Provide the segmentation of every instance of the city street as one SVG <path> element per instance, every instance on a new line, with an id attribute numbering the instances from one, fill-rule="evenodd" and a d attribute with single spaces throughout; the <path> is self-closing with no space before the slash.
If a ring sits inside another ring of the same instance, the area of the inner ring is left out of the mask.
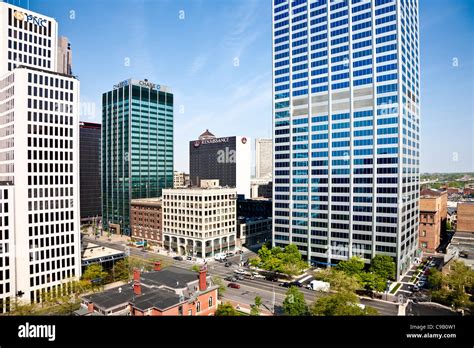
<path id="1" fill-rule="evenodd" d="M 256 296 L 260 296 L 264 307 L 268 310 L 273 312 L 273 297 L 275 302 L 275 310 L 276 314 L 281 314 L 281 306 L 286 296 L 287 288 L 279 286 L 279 282 L 275 282 L 259 279 L 246 279 L 236 281 L 241 285 L 241 289 L 226 288 L 223 300 L 231 300 L 238 303 L 252 305 Z M 255 253 L 246 250 L 243 254 L 230 257 L 226 260 L 233 264 L 229 267 L 225 267 L 224 263 L 212 260 L 208 264 L 208 271 L 211 276 L 218 276 L 223 279 L 228 276 L 235 275 L 234 271 L 238 268 L 241 261 L 244 262 L 250 257 L 255 256 Z M 144 259 L 159 259 L 174 266 L 189 270 L 197 262 L 191 262 L 186 260 L 180 261 L 174 260 L 172 256 L 165 255 L 152 252 L 144 252 L 137 248 L 129 247 L 130 255 L 136 257 Z M 362 298 L 361 303 L 367 306 L 370 306 L 378 310 L 380 315 L 386 315 L 393 316 L 398 314 L 398 304 L 392 302 Z M 125 251 L 127 245 L 105 240 L 103 238 L 96 240 L 92 237 L 83 236 L 85 240 L 101 245 Z M 312 303 L 316 298 L 324 295 L 305 288 L 298 288 L 303 293 L 308 304 Z M 224 280 L 225 286 L 229 283 Z"/>

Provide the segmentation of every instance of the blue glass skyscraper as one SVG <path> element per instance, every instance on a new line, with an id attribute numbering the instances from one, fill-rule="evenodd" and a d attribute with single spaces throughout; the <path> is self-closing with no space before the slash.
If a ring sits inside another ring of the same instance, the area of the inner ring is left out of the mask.
<path id="1" fill-rule="evenodd" d="M 417 255 L 418 234 L 420 92 L 418 0 L 273 0 L 273 99 L 274 143 L 274 245 L 283 246 L 293 242 L 309 261 L 320 264 L 333 264 L 353 256 L 359 256 L 368 262 L 377 254 L 391 255 L 397 262 L 397 275 L 403 274 Z"/>

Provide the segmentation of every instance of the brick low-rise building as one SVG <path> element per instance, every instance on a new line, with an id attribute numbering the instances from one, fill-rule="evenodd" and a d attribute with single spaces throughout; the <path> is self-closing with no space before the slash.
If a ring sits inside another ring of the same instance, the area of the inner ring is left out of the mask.
<path id="1" fill-rule="evenodd" d="M 184 315 L 195 316 L 208 316 L 216 314 L 218 287 L 213 284 L 211 277 L 207 275 L 207 270 L 203 267 L 199 273 L 192 271 L 172 266 L 162 269 L 160 262 L 156 262 L 154 271 L 143 273 L 135 269 L 133 281 L 125 285 L 117 287 L 98 293 L 82 297 L 81 309 L 75 312 L 76 315 L 107 315 L 158 316 L 180 316 Z"/>
<path id="2" fill-rule="evenodd" d="M 474 233 L 474 202 L 459 202 L 457 209 L 457 221 L 456 232 L 465 232 Z"/>
<path id="3" fill-rule="evenodd" d="M 161 198 L 147 198 L 143 199 L 135 199 L 131 201 L 131 221 L 132 237 L 139 239 L 146 240 L 149 242 L 153 242 L 161 246 L 163 238 L 162 235 L 163 228 L 162 207 L 162 202 Z"/>
<path id="4" fill-rule="evenodd" d="M 429 189 L 425 189 L 421 191 L 420 200 L 420 220 L 419 243 L 420 248 L 425 252 L 434 253 L 439 246 L 441 241 L 446 231 L 447 213 L 447 192 Z"/>

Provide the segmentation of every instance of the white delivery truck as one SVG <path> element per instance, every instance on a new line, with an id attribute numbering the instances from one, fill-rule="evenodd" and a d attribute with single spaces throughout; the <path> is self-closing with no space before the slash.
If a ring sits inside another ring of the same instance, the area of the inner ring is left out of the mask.
<path id="1" fill-rule="evenodd" d="M 329 292 L 330 286 L 331 285 L 327 282 L 315 280 L 312 280 L 307 286 L 307 288 L 312 290 L 314 291 L 318 291 Z"/>

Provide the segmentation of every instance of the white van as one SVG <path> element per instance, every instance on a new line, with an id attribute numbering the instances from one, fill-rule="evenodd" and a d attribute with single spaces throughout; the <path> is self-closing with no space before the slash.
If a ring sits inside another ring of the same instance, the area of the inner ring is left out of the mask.
<path id="1" fill-rule="evenodd" d="M 307 288 L 312 290 L 314 291 L 318 291 L 329 292 L 330 286 L 331 285 L 327 282 L 315 280 L 312 280 L 307 286 Z"/>

